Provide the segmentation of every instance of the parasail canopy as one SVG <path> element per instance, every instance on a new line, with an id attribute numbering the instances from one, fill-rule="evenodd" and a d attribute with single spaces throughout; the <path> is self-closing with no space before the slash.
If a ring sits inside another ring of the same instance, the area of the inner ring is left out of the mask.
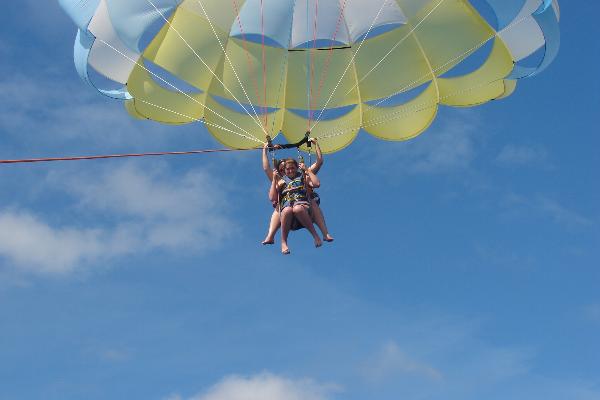
<path id="1" fill-rule="evenodd" d="M 466 107 L 505 97 L 514 92 L 517 80 L 533 76 L 545 69 L 557 55 L 560 38 L 558 25 L 560 14 L 558 0 L 160 0 L 58 0 L 79 28 L 75 44 L 75 64 L 82 79 L 107 96 L 124 101 L 127 111 L 134 117 L 170 124 L 182 124 L 201 121 L 218 141 L 232 148 L 253 148 L 281 132 L 289 142 L 298 142 L 307 130 L 318 139 L 324 152 L 337 151 L 349 145 L 362 130 L 384 140 L 404 140 L 417 136 L 432 123 L 440 105 Z M 485 56 L 478 65 L 473 65 L 475 56 L 485 50 Z"/>

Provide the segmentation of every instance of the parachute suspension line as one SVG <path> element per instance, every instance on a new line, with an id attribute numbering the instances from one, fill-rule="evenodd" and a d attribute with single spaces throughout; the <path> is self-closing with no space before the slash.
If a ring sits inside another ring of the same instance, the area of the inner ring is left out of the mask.
<path id="1" fill-rule="evenodd" d="M 267 73 L 266 56 L 265 33 L 264 8 L 264 0 L 260 0 L 261 27 L 262 64 L 263 74 L 263 98 L 265 121 L 265 128 L 268 124 L 268 120 L 267 105 Z"/>
<path id="2" fill-rule="evenodd" d="M 346 94 L 350 93 L 358 87 L 360 83 L 386 59 L 390 54 L 414 32 L 440 5 L 447 0 L 440 0 L 404 37 L 398 41 L 386 55 L 372 68 L 370 72 L 363 76 Z M 386 0 L 383 4 L 366 34 L 363 37 L 357 50 L 349 62 L 349 63 L 337 84 L 320 114 L 316 122 L 313 126 L 313 129 L 319 122 L 323 112 L 333 97 L 334 94 L 337 90 L 341 82 L 351 65 L 354 61 L 363 44 L 381 13 L 388 0 Z"/>
<path id="3" fill-rule="evenodd" d="M 440 0 L 415 26 L 411 28 L 411 30 L 390 49 L 367 73 L 345 94 L 347 94 L 356 88 L 376 69 L 386 60 L 393 51 L 397 48 L 425 22 L 427 18 L 428 18 L 447 0 Z"/>
<path id="4" fill-rule="evenodd" d="M 320 0 L 315 0 L 315 10 L 313 32 L 313 47 L 310 56 L 310 70 L 306 72 L 310 74 L 309 83 L 309 108 L 309 115 L 307 129 L 309 132 L 312 121 L 313 117 L 314 88 L 315 68 L 315 61 L 316 45 L 318 30 L 319 1 Z"/>
<path id="5" fill-rule="evenodd" d="M 248 48 L 248 44 L 246 34 L 241 20 L 240 13 L 240 8 L 238 5 L 237 0 L 232 0 L 235 13 L 237 17 L 236 18 L 239 26 L 243 41 L 243 45 L 246 55 L 248 65 L 251 75 L 255 92 L 256 98 L 259 104 L 263 101 L 260 94 L 256 71 Z M 260 120 L 260 124 L 262 124 L 262 119 L 257 116 L 256 118 Z M 249 99 L 250 104 L 251 103 Z"/>
<path id="6" fill-rule="evenodd" d="M 310 63 L 311 59 L 310 50 L 310 41 L 307 40 L 305 45 L 306 51 L 306 83 L 305 81 L 306 89 L 306 105 L 307 113 L 310 114 L 310 70 L 311 68 Z M 306 0 L 306 16 L 305 14 L 306 22 L 306 37 L 309 38 L 310 36 L 310 0 Z M 309 131 L 310 126 L 308 122 L 307 129 Z"/>
<path id="7" fill-rule="evenodd" d="M 193 53 L 198 60 L 205 66 L 223 87 L 235 100 L 249 116 L 253 118 L 249 111 L 239 100 L 216 74 L 207 64 L 204 60 L 182 35 L 172 24 L 166 17 L 157 7 L 152 0 L 147 0 L 147 2 L 153 6 L 156 11 L 168 25 L 170 30 L 174 31 L 184 43 Z M 256 117 L 255 121 L 260 125 L 259 119 L 256 111 L 251 104 L 253 110 Z M 213 27 L 213 31 L 218 38 L 220 45 L 221 43 L 216 32 Z M 205 11 L 208 20 L 212 28 L 212 24 L 209 18 Z M 221 46 L 226 56 L 227 56 L 224 50 L 222 44 Z M 242 84 L 242 88 L 245 93 L 245 90 Z M 199 0 L 199 2 L 202 7 L 202 2 L 201 4 Z M 246 99 L 248 96 L 246 93 Z M 239 83 L 239 77 L 238 80 Z"/>
<path id="8" fill-rule="evenodd" d="M 215 28 L 211 18 L 206 11 L 203 4 L 201 0 L 197 0 L 202 9 L 205 16 L 210 25 L 214 35 L 217 40 L 218 41 L 222 51 L 236 78 L 255 115 L 256 119 L 255 121 L 265 134 L 266 136 L 266 129 L 261 125 L 259 117 L 254 106 L 250 100 L 247 92 L 235 68 L 228 55 L 224 45 L 218 35 Z M 236 100 L 241 107 L 246 111 L 248 115 L 252 117 L 245 107 L 236 99 Z"/>
<path id="9" fill-rule="evenodd" d="M 205 121 L 203 118 L 195 118 L 187 115 L 165 107 L 146 101 L 142 99 L 134 99 L 134 102 L 140 102 L 148 105 L 174 114 L 182 117 L 187 118 L 191 121 L 196 122 L 202 122 L 208 126 L 212 126 L 241 137 L 258 143 L 263 143 L 255 137 L 245 135 L 241 133 L 232 130 L 216 124 Z"/>
<path id="10" fill-rule="evenodd" d="M 439 71 L 456 61 L 464 58 L 487 43 L 491 40 L 499 36 L 499 32 L 495 32 L 494 34 L 484 40 L 463 53 L 454 57 L 443 64 L 433 69 L 434 73 Z M 418 104 L 414 107 L 407 109 L 391 113 L 370 121 L 366 121 L 363 127 L 373 126 L 393 120 L 398 118 L 387 119 L 386 117 L 396 115 L 400 113 L 402 116 L 413 109 L 422 106 Z M 421 82 L 431 75 L 427 73 L 390 96 L 378 101 L 374 106 L 378 106 L 395 95 L 415 87 Z M 439 102 L 452 96 L 473 90 L 473 89 L 482 87 L 498 81 L 498 79 L 456 92 L 440 97 Z M 503 31 L 507 31 L 522 23 L 529 18 L 525 16 L 514 21 L 506 27 Z M 410 35 L 419 25 L 423 23 L 423 19 L 406 35 Z M 444 0 L 442 1 L 424 17 L 427 18 Z M 335 135 L 322 136 L 323 139 L 330 138 L 336 136 L 340 136 L 340 134 L 333 134 Z M 343 128 L 345 133 L 356 128 Z M 416 111 L 422 111 L 432 107 L 427 107 Z M 407 38 L 405 37 L 400 40 L 403 41 Z M 371 122 L 377 122 L 374 124 L 368 124 Z"/>
<path id="11" fill-rule="evenodd" d="M 289 51 L 285 51 L 285 59 L 281 66 L 280 77 L 278 92 L 276 106 L 277 109 L 280 109 L 280 103 L 283 86 L 286 76 L 286 67 L 288 63 L 289 59 Z M 289 28 L 288 37 L 288 47 L 292 40 L 293 28 L 293 24 L 290 24 Z M 275 135 L 275 128 L 276 118 L 273 118 L 271 130 L 271 136 Z M 295 9 L 296 4 L 297 0 L 294 0 L 292 9 Z"/>
<path id="12" fill-rule="evenodd" d="M 471 54 L 482 47 L 486 44 L 491 40 L 499 36 L 499 32 L 495 32 L 495 33 L 461 54 L 452 58 L 443 64 L 433 69 L 434 73 L 444 69 L 449 65 L 457 61 L 458 60 L 465 59 Z M 427 74 L 420 77 L 416 80 L 410 83 L 394 93 L 378 101 L 374 106 L 378 106 L 382 103 L 388 100 L 394 96 L 408 90 L 415 88 L 425 80 L 430 74 Z M 505 32 L 513 28 L 524 21 L 530 17 L 522 17 L 509 25 L 502 30 Z"/>
<path id="13" fill-rule="evenodd" d="M 362 127 L 366 128 L 379 125 L 390 121 L 399 119 L 410 114 L 426 110 L 437 105 L 439 102 L 451 97 L 461 94 L 467 93 L 473 90 L 478 89 L 497 82 L 504 79 L 502 78 L 485 82 L 447 94 L 434 101 L 428 101 L 417 104 L 407 108 L 384 115 L 378 118 L 367 121 Z M 325 140 L 340 136 L 357 128 L 354 126 L 347 126 L 330 131 L 331 133 L 326 135 L 320 136 L 320 139 Z"/>
<path id="14" fill-rule="evenodd" d="M 312 131 L 317 126 L 320 121 L 325 110 L 331 101 L 335 93 L 339 87 L 343 79 L 346 75 L 349 69 L 352 65 L 357 55 L 365 41 L 368 36 L 373 28 L 376 22 L 379 18 L 384 8 L 390 0 L 385 0 L 382 4 L 378 12 L 375 17 L 371 23 L 369 28 L 367 32 L 363 37 L 357 49 L 354 53 L 344 71 L 340 77 L 337 83 L 324 106 L 320 111 L 316 119 L 315 123 L 311 126 L 309 130 Z"/>
<path id="15" fill-rule="evenodd" d="M 167 85 L 199 105 L 200 106 L 208 110 L 241 131 L 251 136 L 249 132 L 235 124 L 234 122 L 216 112 L 207 106 L 188 94 L 184 92 L 180 89 L 155 73 L 151 71 L 138 61 L 134 60 L 113 46 L 109 43 L 98 37 L 96 39 L 119 54 L 132 63 L 138 66 L 150 74 L 154 77 Z"/>
<path id="16" fill-rule="evenodd" d="M 340 13 L 336 24 L 336 28 L 333 36 L 330 42 L 330 46 L 327 57 L 325 63 L 324 68 L 321 73 L 318 86 L 316 98 L 314 101 L 314 106 L 312 107 L 317 107 L 319 102 L 326 77 L 327 77 L 330 64 L 333 54 L 334 43 L 341 27 L 341 23 L 343 19 L 343 14 L 348 0 L 344 0 L 342 5 L 340 9 Z"/>

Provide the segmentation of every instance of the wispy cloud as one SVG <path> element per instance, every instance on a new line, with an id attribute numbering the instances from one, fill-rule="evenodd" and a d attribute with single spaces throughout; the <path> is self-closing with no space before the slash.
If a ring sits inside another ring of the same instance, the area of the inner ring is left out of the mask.
<path id="1" fill-rule="evenodd" d="M 596 304 L 591 304 L 585 307 L 584 310 L 584 315 L 586 319 L 592 322 L 596 323 L 600 323 L 600 303 L 594 303 Z"/>
<path id="2" fill-rule="evenodd" d="M 177 177 L 168 169 L 159 168 L 142 170 L 133 164 L 127 164 L 118 168 L 109 168 L 99 171 L 85 171 L 71 178 L 61 175 L 51 175 L 46 182 L 47 187 L 61 190 L 73 196 L 76 207 L 71 213 L 70 223 L 58 225 L 41 214 L 19 208 L 0 213 L 0 255 L 8 259 L 21 271 L 46 274 L 64 274 L 120 256 L 157 250 L 170 251 L 185 249 L 189 253 L 202 253 L 218 247 L 224 240 L 232 235 L 235 229 L 224 206 L 225 188 L 216 184 L 208 173 L 202 170 L 192 170 Z M 75 222 L 79 218 L 88 222 L 83 226 Z"/>
<path id="3" fill-rule="evenodd" d="M 248 377 L 238 376 L 231 376 L 226 378 L 203 393 L 190 397 L 189 400 L 327 400 L 331 392 L 336 390 L 335 386 L 319 384 L 309 379 L 294 380 L 269 373 L 264 373 L 257 375 Z M 168 397 L 169 400 L 184 400 L 180 395 L 174 394 Z"/>
<path id="4" fill-rule="evenodd" d="M 356 149 L 358 159 L 369 159 L 364 164 L 369 168 L 398 177 L 409 175 L 426 175 L 455 173 L 469 167 L 476 156 L 477 142 L 481 124 L 477 112 L 472 110 L 457 110 L 450 116 L 446 116 L 433 127 L 418 137 L 402 143 L 392 143 L 378 141 L 367 149 Z"/>
<path id="5" fill-rule="evenodd" d="M 110 233 L 100 229 L 79 229 L 75 227 L 53 227 L 38 216 L 28 211 L 18 210 L 0 213 L 0 256 L 7 258 L 17 265 L 19 269 L 30 272 L 50 274 L 71 272 L 80 263 L 95 259 L 118 255 L 126 252 L 127 244 L 115 239 L 119 236 L 117 232 Z"/>
<path id="6" fill-rule="evenodd" d="M 541 215 L 551 220 L 555 223 L 570 229 L 575 228 L 589 227 L 595 224 L 593 220 L 562 204 L 558 201 L 548 196 L 542 195 L 537 195 L 529 197 L 513 193 L 504 196 L 503 205 L 509 212 L 516 212 L 520 213 L 525 212 L 531 215 Z"/>
<path id="7" fill-rule="evenodd" d="M 496 158 L 496 162 L 502 166 L 515 167 L 528 166 L 526 165 L 540 166 L 544 167 L 548 166 L 548 152 L 545 148 L 538 146 L 531 146 L 508 144 L 500 151 Z"/>
<path id="8" fill-rule="evenodd" d="M 118 363 L 127 361 L 131 359 L 132 355 L 130 351 L 125 349 L 116 349 L 106 349 L 99 352 L 98 355 L 100 359 L 105 361 L 110 362 Z"/>
<path id="9" fill-rule="evenodd" d="M 422 361 L 420 361 L 410 356 L 397 345 L 394 341 L 390 341 L 383 346 L 373 359 L 368 361 L 363 368 L 363 373 L 368 380 L 375 383 L 395 378 L 399 375 L 409 375 L 427 378 L 427 379 L 437 381 L 443 378 L 442 373 L 432 366 Z"/>
<path id="10" fill-rule="evenodd" d="M 15 72 L 10 78 L 0 79 L 0 89 L 5 100 L 0 102 L 0 129 L 17 144 L 33 151 L 54 152 L 58 151 L 65 152 L 72 148 L 79 151 L 84 147 L 90 151 L 106 150 L 125 146 L 129 149 L 147 149 L 151 146 L 163 146 L 177 138 L 174 134 L 182 131 L 176 128 L 146 121 L 135 120 L 129 116 L 120 102 L 103 97 L 80 82 L 48 71 L 42 71 L 34 78 Z"/>

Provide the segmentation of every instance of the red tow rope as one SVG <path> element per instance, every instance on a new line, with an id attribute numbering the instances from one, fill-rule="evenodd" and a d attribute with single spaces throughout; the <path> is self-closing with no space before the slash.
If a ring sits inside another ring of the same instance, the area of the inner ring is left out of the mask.
<path id="1" fill-rule="evenodd" d="M 124 154 L 100 155 L 85 156 L 65 157 L 39 158 L 7 160 L 0 160 L 0 164 L 38 163 L 45 162 L 70 161 L 93 160 L 103 159 L 126 158 L 160 156 L 191 155 L 195 154 L 216 153 L 221 153 L 239 151 L 259 150 L 259 148 L 251 148 L 249 149 L 211 149 L 187 151 L 165 152 L 138 153 Z"/>

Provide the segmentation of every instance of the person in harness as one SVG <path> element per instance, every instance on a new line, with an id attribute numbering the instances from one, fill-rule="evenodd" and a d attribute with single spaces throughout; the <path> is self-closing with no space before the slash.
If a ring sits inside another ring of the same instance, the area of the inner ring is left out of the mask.
<path id="1" fill-rule="evenodd" d="M 287 242 L 290 230 L 303 227 L 307 229 L 313 237 L 315 246 L 317 248 L 322 246 L 322 242 L 315 229 L 309 212 L 310 206 L 309 191 L 317 188 L 321 185 L 318 177 L 309 169 L 301 170 L 297 161 L 293 159 L 286 159 L 284 173 L 282 177 L 277 169 L 273 169 L 273 179 L 269 194 L 269 200 L 279 202 L 282 237 L 281 250 L 283 254 L 290 254 L 289 246 Z"/>
<path id="2" fill-rule="evenodd" d="M 323 241 L 332 242 L 335 240 L 329 232 L 323 213 L 320 207 L 320 196 L 313 190 L 309 189 L 308 196 L 310 200 L 310 214 L 313 221 L 319 228 L 322 233 Z M 274 239 L 276 234 L 280 227 L 280 219 L 279 210 L 277 206 L 277 201 L 272 201 L 274 210 L 271 216 L 268 232 L 265 238 L 262 242 L 263 245 L 270 245 L 274 244 Z M 262 156 L 262 162 L 263 170 L 270 183 L 273 179 L 273 170 L 270 165 L 268 154 L 269 150 L 278 150 L 283 147 L 279 145 L 273 145 L 270 143 L 266 143 L 263 149 Z M 320 147 L 316 138 L 310 138 L 309 141 L 316 150 L 316 161 L 308 167 L 316 176 L 323 164 L 323 156 Z M 280 176 L 285 176 L 284 168 L 285 160 L 277 160 L 273 159 L 273 164 L 278 171 Z M 302 162 L 301 169 L 306 169 Z"/>

